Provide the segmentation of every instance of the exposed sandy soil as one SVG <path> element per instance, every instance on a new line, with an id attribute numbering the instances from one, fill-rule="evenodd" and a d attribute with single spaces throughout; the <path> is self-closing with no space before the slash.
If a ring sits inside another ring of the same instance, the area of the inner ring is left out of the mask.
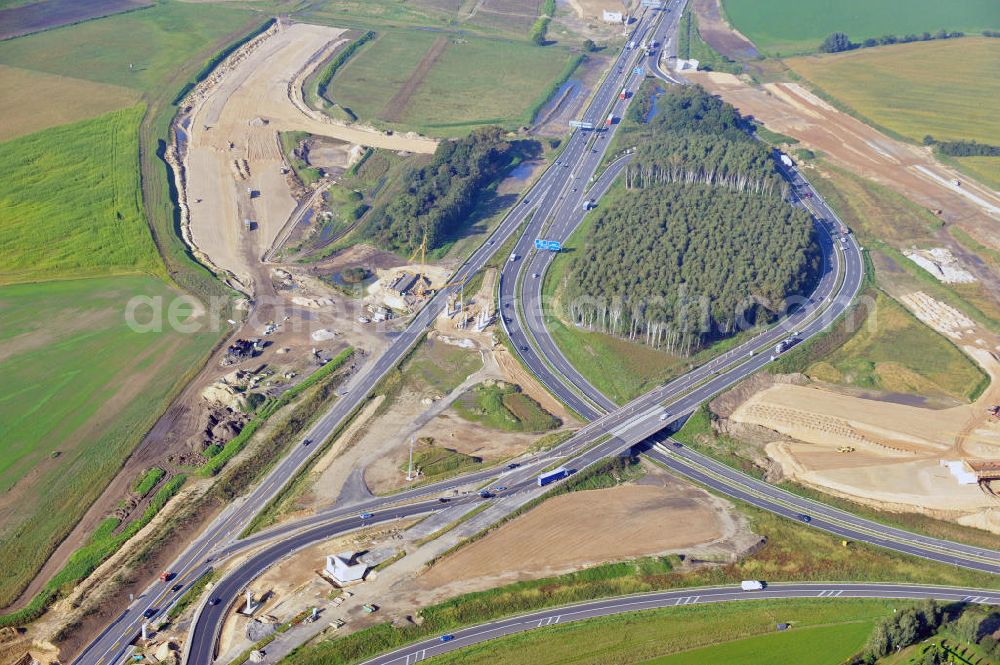
<path id="1" fill-rule="evenodd" d="M 250 585 L 249 589 L 254 592 L 255 600 L 261 604 L 254 616 L 258 618 L 273 617 L 280 621 L 288 621 L 301 612 L 313 607 L 320 608 L 324 626 L 336 617 L 350 617 L 353 624 L 367 618 L 375 621 L 379 617 L 367 617 L 359 606 L 371 598 L 357 599 L 340 607 L 333 607 L 329 601 L 341 591 L 317 573 L 325 567 L 325 556 L 346 551 L 363 552 L 379 549 L 402 549 L 402 532 L 415 520 L 405 520 L 389 526 L 365 530 L 309 546 L 274 566 Z M 232 611 L 224 625 L 220 640 L 220 662 L 227 662 L 251 644 L 246 635 L 247 617 Z M 352 593 L 361 592 L 370 582 L 352 586 Z M 378 573 L 369 572 L 367 579 L 373 580 Z M 177 635 L 183 640 L 185 635 Z"/>
<path id="2" fill-rule="evenodd" d="M 704 551 L 721 544 L 742 529 L 721 502 L 702 490 L 666 477 L 658 477 L 651 484 L 627 485 L 601 490 L 575 492 L 556 497 L 501 527 L 489 535 L 439 562 L 417 579 L 417 588 L 435 591 L 442 597 L 520 580 L 541 578 L 611 561 L 672 552 L 697 550 Z"/>
<path id="3" fill-rule="evenodd" d="M 373 130 L 326 121 L 303 105 L 299 83 L 303 73 L 322 59 L 318 57 L 344 41 L 343 30 L 303 24 L 280 27 L 246 53 L 224 66 L 214 84 L 196 92 L 188 132 L 188 147 L 184 162 L 187 178 L 186 196 L 193 244 L 217 266 L 235 274 L 245 286 L 254 284 L 257 259 L 270 247 L 295 208 L 277 138 L 278 131 L 300 130 L 352 143 L 415 152 L 433 152 L 435 141 L 404 135 L 389 136 Z M 244 231 L 243 219 L 252 219 L 256 229 Z"/>
<path id="4" fill-rule="evenodd" d="M 770 129 L 796 138 L 807 148 L 820 151 L 835 164 L 851 172 L 876 181 L 929 209 L 943 211 L 942 218 L 963 228 L 985 245 L 1000 249 L 1000 235 L 995 232 L 997 222 L 1000 218 L 1000 195 L 984 187 L 936 161 L 928 148 L 909 145 L 892 139 L 826 103 L 799 84 L 784 82 L 752 87 L 739 78 L 725 73 L 699 72 L 686 75 L 740 110 L 762 122 Z M 953 184 L 954 179 L 963 182 L 960 187 Z"/>
<path id="5" fill-rule="evenodd" d="M 460 317 L 454 309 L 451 317 L 442 315 L 436 321 L 431 335 L 435 342 L 460 345 L 480 354 L 484 366 L 463 380 L 450 394 L 442 395 L 433 390 L 413 390 L 405 386 L 389 406 L 376 415 L 380 405 L 372 404 L 350 430 L 340 437 L 317 465 L 310 488 L 295 504 L 295 510 L 307 512 L 327 506 L 336 501 L 350 501 L 362 498 L 370 492 L 378 493 L 391 491 L 407 485 L 403 470 L 408 456 L 410 439 L 434 438 L 435 445 L 482 458 L 487 462 L 519 455 L 531 447 L 539 438 L 538 434 L 495 431 L 459 417 L 448 408 L 467 390 L 483 380 L 500 379 L 520 386 L 521 390 L 562 421 L 564 429 L 580 425 L 561 403 L 551 397 L 532 375 L 527 373 L 493 337 L 492 326 L 478 332 L 473 324 L 459 329 L 456 324 Z M 480 289 L 474 296 L 467 296 L 467 318 L 471 321 L 481 306 L 491 307 L 495 275 L 488 270 Z"/>
<path id="6" fill-rule="evenodd" d="M 602 21 L 603 11 L 622 12 L 626 11 L 626 5 L 630 7 L 638 2 L 617 0 L 569 0 L 568 3 L 580 18 L 596 21 Z"/>
<path id="7" fill-rule="evenodd" d="M 726 22 L 722 15 L 720 0 L 693 0 L 692 8 L 698 19 L 698 26 L 699 32 L 704 41 L 721 54 L 734 60 L 739 60 L 759 57 L 759 53 L 753 43 L 745 36 Z"/>
<path id="8" fill-rule="evenodd" d="M 968 346 L 964 349 L 990 373 L 993 383 L 975 404 L 936 410 L 868 399 L 838 393 L 815 386 L 776 384 L 759 391 L 733 410 L 732 422 L 765 428 L 791 438 L 766 444 L 767 455 L 780 465 L 784 474 L 814 487 L 886 509 L 924 512 L 1000 533 L 1000 502 L 976 485 L 960 485 L 942 462 L 966 459 L 1000 459 L 1000 422 L 987 416 L 986 407 L 1000 402 L 1000 363 L 994 355 L 982 348 Z M 854 448 L 852 452 L 837 452 L 843 446 Z"/>

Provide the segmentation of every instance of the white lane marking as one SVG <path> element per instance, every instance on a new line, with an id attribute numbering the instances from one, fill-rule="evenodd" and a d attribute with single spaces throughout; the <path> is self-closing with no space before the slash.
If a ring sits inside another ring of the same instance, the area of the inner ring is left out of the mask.
<path id="1" fill-rule="evenodd" d="M 988 597 L 978 596 L 967 596 L 962 599 L 962 602 L 974 603 L 979 604 L 987 602 L 989 600 Z"/>

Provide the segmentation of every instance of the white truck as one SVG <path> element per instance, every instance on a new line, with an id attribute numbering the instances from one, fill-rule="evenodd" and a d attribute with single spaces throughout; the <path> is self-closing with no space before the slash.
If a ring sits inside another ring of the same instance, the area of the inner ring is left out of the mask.
<path id="1" fill-rule="evenodd" d="M 510 262 L 514 262 L 518 259 L 518 255 L 516 253 L 512 253 L 509 258 Z"/>
<path id="2" fill-rule="evenodd" d="M 785 167 L 791 168 L 794 164 L 790 157 L 786 154 L 780 152 L 780 160 Z"/>
<path id="3" fill-rule="evenodd" d="M 764 589 L 764 582 L 755 580 L 745 580 L 741 582 L 741 589 L 744 591 L 759 591 Z"/>

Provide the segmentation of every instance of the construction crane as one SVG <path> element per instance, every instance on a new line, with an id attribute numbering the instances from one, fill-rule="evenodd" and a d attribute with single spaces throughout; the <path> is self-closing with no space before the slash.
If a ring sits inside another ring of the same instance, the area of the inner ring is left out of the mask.
<path id="1" fill-rule="evenodd" d="M 420 244 L 409 258 L 407 262 L 411 264 L 419 252 L 420 255 L 420 265 L 423 266 L 426 264 L 427 237 L 426 232 L 423 235 L 422 240 Z"/>

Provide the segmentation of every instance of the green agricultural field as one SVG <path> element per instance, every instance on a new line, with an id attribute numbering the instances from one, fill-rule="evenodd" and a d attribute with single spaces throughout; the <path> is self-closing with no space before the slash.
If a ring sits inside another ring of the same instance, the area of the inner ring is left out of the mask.
<path id="1" fill-rule="evenodd" d="M 426 5 L 430 3 L 411 2 L 399 0 L 326 0 L 326 2 L 314 3 L 299 15 L 302 20 L 341 27 L 364 29 L 372 27 L 379 30 L 410 26 L 432 26 L 443 27 L 452 23 L 456 17 L 452 11 L 436 11 Z"/>
<path id="2" fill-rule="evenodd" d="M 945 395 L 962 401 L 976 397 L 987 379 L 986 375 L 954 345 L 919 321 L 899 304 L 881 292 L 876 292 L 876 311 L 870 312 L 854 336 L 827 358 L 810 366 L 806 372 L 813 379 L 893 392 L 935 396 Z"/>
<path id="3" fill-rule="evenodd" d="M 0 583 L 0 607 L 15 597 L 118 470 L 133 447 L 165 407 L 170 395 L 201 361 L 218 336 L 216 332 L 182 334 L 165 325 L 163 332 L 134 332 L 126 323 L 127 302 L 135 296 L 162 298 L 166 307 L 179 294 L 155 277 L 131 276 L 0 286 L 0 373 L 11 388 L 0 395 L 0 492 L 5 497 L 0 509 L 0 556 L 9 563 Z M 137 311 L 137 322 L 149 322 L 148 316 Z"/>
<path id="4" fill-rule="evenodd" d="M 0 144 L 0 167 L 5 172 L 0 184 L 0 284 L 57 277 L 70 278 L 139 271 L 163 276 L 164 270 L 142 212 L 139 191 L 138 127 L 144 107 L 136 106 L 70 125 L 52 128 Z"/>
<path id="5" fill-rule="evenodd" d="M 770 55 L 785 55 L 815 51 L 826 36 L 835 31 L 846 32 L 854 43 L 888 34 L 900 36 L 912 33 L 934 32 L 941 28 L 969 33 L 1000 28 L 1000 8 L 994 0 L 876 0 L 839 0 L 832 2 L 825 0 L 723 0 L 724 11 L 731 24 L 755 43 L 760 50 Z"/>
<path id="6" fill-rule="evenodd" d="M 771 665 L 775 663 L 808 663 L 812 665 L 840 665 L 864 645 L 874 624 L 869 621 L 864 621 L 793 629 L 785 632 L 762 635 L 694 650 L 648 661 L 647 665 L 701 665 L 712 662 L 737 662 L 743 665 Z"/>
<path id="7" fill-rule="evenodd" d="M 512 128 L 530 123 L 532 112 L 573 58 L 569 51 L 558 47 L 537 47 L 520 42 L 463 35 L 458 37 L 446 33 L 386 30 L 363 47 L 335 74 L 326 95 L 364 120 L 415 130 L 432 135 L 449 137 L 467 134 L 475 126 L 497 124 Z"/>
<path id="8" fill-rule="evenodd" d="M 680 607 L 593 619 L 532 631 L 459 650 L 426 661 L 434 665 L 510 665 L 529 662 L 540 665 L 571 662 L 575 665 L 596 665 L 600 663 L 664 665 L 727 663 L 746 665 L 785 663 L 807 663 L 811 665 L 839 665 L 862 646 L 877 620 L 892 613 L 893 603 L 879 600 L 853 600 L 830 602 L 815 600 L 756 600 L 749 603 L 725 603 L 716 605 Z M 778 633 L 774 626 L 780 622 L 791 623 L 792 629 Z"/>
<path id="9" fill-rule="evenodd" d="M 0 142 L 51 127 L 81 120 L 136 104 L 139 100 L 139 93 L 133 89 L 15 67 L 0 65 L 0 88 L 4 93 L 0 100 L 0 116 L 5 120 L 0 127 Z"/>
<path id="10" fill-rule="evenodd" d="M 993 144 L 1000 142 L 1000 118 L 994 111 L 995 102 L 1000 96 L 1000 39 L 966 38 L 955 40 L 924 42 L 857 50 L 840 54 L 794 58 L 785 61 L 795 72 L 870 121 L 918 143 L 928 134 L 939 140 L 972 140 Z"/>
<path id="11" fill-rule="evenodd" d="M 117 85 L 149 93 L 159 92 L 162 85 L 176 76 L 179 66 L 198 54 L 209 44 L 241 30 L 248 31 L 251 25 L 262 20 L 251 12 L 219 4 L 163 2 L 152 8 L 108 17 L 11 40 L 0 43 L 0 63 L 45 72 Z"/>

